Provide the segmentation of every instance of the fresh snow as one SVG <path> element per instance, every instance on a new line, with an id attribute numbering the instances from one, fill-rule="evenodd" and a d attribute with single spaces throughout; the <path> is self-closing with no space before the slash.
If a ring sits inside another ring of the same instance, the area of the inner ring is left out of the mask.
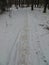
<path id="1" fill-rule="evenodd" d="M 47 9 L 47 13 L 43 14 L 45 13 L 42 13 L 43 9 L 41 8 L 34 8 L 34 9 L 32 12 L 30 7 L 28 8 L 20 8 L 17 10 L 13 5 L 13 7 L 12 9 L 11 7 L 9 12 L 5 12 L 4 14 L 0 15 L 0 65 L 49 65 L 49 31 L 46 27 L 48 26 L 49 28 L 49 12 Z"/>

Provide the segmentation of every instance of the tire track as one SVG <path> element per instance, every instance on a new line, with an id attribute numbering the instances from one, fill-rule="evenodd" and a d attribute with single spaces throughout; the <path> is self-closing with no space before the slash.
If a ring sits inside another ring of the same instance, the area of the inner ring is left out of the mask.
<path id="1" fill-rule="evenodd" d="M 23 30 L 21 34 L 21 36 L 19 42 L 20 44 L 19 45 L 17 58 L 19 59 L 15 62 L 18 62 L 14 64 L 17 65 L 15 64 L 20 65 L 28 65 L 28 60 L 29 54 L 29 50 L 28 37 L 28 21 L 27 14 L 27 10 L 26 12 L 25 19 L 24 23 L 25 22 Z"/>
<path id="2" fill-rule="evenodd" d="M 9 53 L 8 59 L 8 63 L 7 61 L 6 65 L 10 65 L 9 64 L 11 60 L 11 57 L 14 47 L 17 46 L 16 41 L 18 41 L 18 39 L 21 33 L 19 31 L 18 33 L 15 40 Z"/>
<path id="3" fill-rule="evenodd" d="M 28 37 L 28 23 L 27 12 L 26 10 L 26 14 L 24 16 L 25 20 L 24 21 L 24 26 L 22 30 L 20 31 L 19 32 L 15 40 L 11 49 L 9 53 L 8 60 L 7 64 L 5 65 L 28 65 L 28 60 L 29 50 Z"/>

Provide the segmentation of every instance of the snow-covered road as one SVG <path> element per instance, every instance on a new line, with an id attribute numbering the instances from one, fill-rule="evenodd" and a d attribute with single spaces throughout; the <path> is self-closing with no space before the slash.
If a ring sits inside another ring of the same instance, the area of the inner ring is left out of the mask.
<path id="1" fill-rule="evenodd" d="M 33 12 L 29 9 L 31 8 L 26 8 L 28 9 L 24 8 L 25 9 L 20 8 L 17 10 L 15 8 L 13 15 L 12 13 L 12 17 L 9 17 L 9 13 L 6 13 L 1 16 L 0 17 L 0 65 L 49 65 L 49 51 L 48 53 L 49 49 L 49 38 L 48 40 L 49 36 L 48 32 L 49 34 L 49 31 L 48 31 L 44 29 L 42 29 L 44 28 L 39 25 L 44 24 L 46 24 L 46 20 L 47 22 L 49 19 L 49 15 L 47 14 L 43 14 L 41 13 L 41 9 L 35 9 Z"/>

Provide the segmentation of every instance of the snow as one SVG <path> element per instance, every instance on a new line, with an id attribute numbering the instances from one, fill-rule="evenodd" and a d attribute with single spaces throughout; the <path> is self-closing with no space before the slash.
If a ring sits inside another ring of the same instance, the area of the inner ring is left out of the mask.
<path id="1" fill-rule="evenodd" d="M 47 27 L 45 26 L 49 26 L 49 12 L 48 9 L 46 14 L 42 13 L 43 9 L 44 8 L 34 8 L 34 9 L 32 12 L 30 7 L 28 8 L 19 8 L 18 10 L 13 6 L 14 7 L 9 9 L 11 10 L 8 12 L 3 13 L 5 14 L 0 15 L 0 65 L 49 65 L 49 30 L 45 28 Z M 10 17 L 9 15 L 10 13 Z"/>

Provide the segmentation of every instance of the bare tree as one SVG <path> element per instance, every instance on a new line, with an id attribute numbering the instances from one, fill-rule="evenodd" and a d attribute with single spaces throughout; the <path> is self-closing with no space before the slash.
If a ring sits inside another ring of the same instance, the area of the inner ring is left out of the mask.
<path id="1" fill-rule="evenodd" d="M 33 10 L 34 0 L 31 0 L 31 10 Z"/>
<path id="2" fill-rule="evenodd" d="M 44 3 L 44 9 L 43 13 L 46 13 L 46 9 L 48 2 L 48 0 L 45 0 Z"/>
<path id="3" fill-rule="evenodd" d="M 20 6 L 20 0 L 19 1 L 19 8 Z"/>

